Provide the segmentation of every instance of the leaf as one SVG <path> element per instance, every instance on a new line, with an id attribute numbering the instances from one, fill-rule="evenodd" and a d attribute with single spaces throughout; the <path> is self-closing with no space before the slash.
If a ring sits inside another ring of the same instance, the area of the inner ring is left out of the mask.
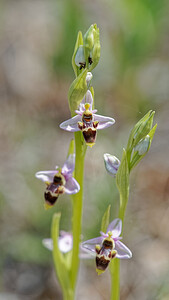
<path id="1" fill-rule="evenodd" d="M 73 82 L 70 87 L 68 95 L 69 102 L 69 106 L 71 111 L 72 116 L 75 115 L 75 110 L 79 108 L 78 107 L 80 103 L 87 91 L 87 89 L 86 76 L 88 71 L 86 68 Z"/>
<path id="2" fill-rule="evenodd" d="M 56 271 L 61 285 L 63 290 L 65 290 L 68 288 L 69 284 L 68 267 L 67 269 L 66 262 L 63 255 L 60 251 L 58 245 L 59 229 L 59 225 L 60 221 L 61 213 L 55 213 L 52 220 L 51 234 L 53 242 L 53 257 Z"/>
<path id="3" fill-rule="evenodd" d="M 109 219 L 110 221 L 110 211 L 111 205 L 109 205 L 106 210 L 102 218 L 101 229 L 102 232 L 106 233 L 107 228 L 110 222 Z"/>
<path id="4" fill-rule="evenodd" d="M 126 150 L 124 148 L 123 150 L 123 154 L 122 158 L 121 163 L 117 172 L 116 177 L 116 182 L 120 195 L 120 206 L 124 208 L 125 208 L 126 205 L 128 200 L 129 194 L 129 172 L 127 158 L 126 154 Z"/>

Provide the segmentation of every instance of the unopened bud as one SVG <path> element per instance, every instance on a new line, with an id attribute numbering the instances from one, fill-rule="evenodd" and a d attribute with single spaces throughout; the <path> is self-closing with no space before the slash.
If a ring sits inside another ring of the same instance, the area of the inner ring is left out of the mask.
<path id="1" fill-rule="evenodd" d="M 144 139 L 140 140 L 140 141 L 136 146 L 134 149 L 136 151 L 138 151 L 139 155 L 143 155 L 148 151 L 150 142 L 150 137 L 148 134 Z"/>
<path id="2" fill-rule="evenodd" d="M 84 49 L 82 45 L 77 49 L 77 51 L 75 57 L 75 64 L 80 67 L 85 67 L 86 62 L 85 64 Z"/>
<path id="3" fill-rule="evenodd" d="M 104 154 L 104 159 L 105 167 L 108 172 L 109 173 L 114 177 L 116 174 L 120 165 L 120 160 L 116 157 L 107 153 Z"/>
<path id="4" fill-rule="evenodd" d="M 92 73 L 90 72 L 88 72 L 86 78 L 87 85 L 89 83 L 93 77 Z"/>

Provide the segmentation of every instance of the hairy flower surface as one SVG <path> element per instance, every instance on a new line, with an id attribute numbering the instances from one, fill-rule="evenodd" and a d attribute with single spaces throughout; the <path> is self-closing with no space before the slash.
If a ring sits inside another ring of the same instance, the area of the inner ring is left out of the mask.
<path id="1" fill-rule="evenodd" d="M 57 165 L 55 170 L 47 171 L 40 171 L 35 174 L 36 177 L 46 183 L 47 186 L 44 194 L 45 202 L 45 208 L 49 208 L 53 206 L 55 203 L 59 195 L 64 193 L 71 194 L 79 193 L 80 187 L 78 183 L 72 176 L 73 171 L 75 166 L 75 154 L 70 154 L 68 158 L 61 169 Z"/>
<path id="2" fill-rule="evenodd" d="M 104 159 L 105 167 L 107 171 L 111 176 L 115 177 L 116 174 L 120 165 L 120 160 L 116 157 L 110 154 L 106 153 L 104 155 Z"/>
<path id="3" fill-rule="evenodd" d="M 67 253 L 72 250 L 73 246 L 73 237 L 71 233 L 63 231 L 60 231 L 60 235 L 58 240 L 58 244 L 59 250 L 63 253 Z M 49 250 L 53 251 L 53 240 L 49 238 L 47 238 L 42 240 L 43 245 Z M 89 254 L 80 247 L 80 250 L 79 257 L 83 259 L 88 259 L 92 258 L 90 254 Z"/>
<path id="4" fill-rule="evenodd" d="M 115 120 L 112 118 L 103 116 L 96 114 L 97 110 L 92 110 L 93 100 L 92 93 L 88 90 L 82 101 L 79 106 L 79 110 L 76 110 L 77 115 L 66 121 L 60 124 L 60 128 L 71 132 L 82 131 L 86 144 L 91 147 L 95 144 L 96 136 L 96 131 L 102 129 L 109 127 L 115 123 Z"/>
<path id="5" fill-rule="evenodd" d="M 96 255 L 96 270 L 98 274 L 100 274 L 104 272 L 108 266 L 111 260 L 116 257 L 120 259 L 127 259 L 132 257 L 132 254 L 130 250 L 119 240 L 123 239 L 120 236 L 122 229 L 122 222 L 121 220 L 117 218 L 110 223 L 107 229 L 106 233 L 100 232 L 102 236 L 92 239 L 88 240 L 84 242 L 83 242 L 81 246 L 88 251 Z"/>

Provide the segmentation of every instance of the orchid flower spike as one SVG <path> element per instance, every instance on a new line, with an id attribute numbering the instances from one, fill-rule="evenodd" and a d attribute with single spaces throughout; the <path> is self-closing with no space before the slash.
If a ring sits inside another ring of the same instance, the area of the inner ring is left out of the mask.
<path id="1" fill-rule="evenodd" d="M 63 231 L 60 231 L 60 235 L 58 240 L 58 244 L 59 250 L 63 253 L 67 253 L 71 251 L 73 247 L 73 237 L 71 233 L 67 232 Z M 53 251 L 53 240 L 49 238 L 45 238 L 47 239 L 43 239 L 42 242 L 43 244 L 48 250 Z M 89 259 L 93 257 L 85 251 L 80 247 L 80 250 L 79 257 L 83 259 Z"/>
<path id="2" fill-rule="evenodd" d="M 106 153 L 104 155 L 104 159 L 105 167 L 107 171 L 111 176 L 115 177 L 117 172 L 120 165 L 120 160 L 116 157 L 110 154 Z"/>
<path id="3" fill-rule="evenodd" d="M 92 253 L 97 256 L 96 257 L 96 271 L 99 275 L 105 271 L 109 264 L 112 259 L 116 257 L 120 259 L 128 259 L 132 257 L 132 254 L 130 250 L 119 240 L 123 238 L 121 237 L 120 236 L 122 229 L 122 220 L 117 218 L 110 223 L 107 229 L 106 233 L 100 232 L 102 236 L 92 239 L 83 242 L 81 246 L 83 248 L 88 252 Z"/>
<path id="4" fill-rule="evenodd" d="M 36 177 L 46 183 L 47 186 L 44 194 L 45 202 L 45 208 L 47 209 L 52 207 L 55 203 L 59 195 L 64 193 L 71 194 L 79 193 L 80 187 L 78 183 L 72 176 L 73 171 L 75 166 L 75 154 L 70 154 L 63 166 L 64 167 L 60 168 L 56 165 L 56 170 L 46 171 L 40 171 L 35 174 Z"/>
<path id="5" fill-rule="evenodd" d="M 115 120 L 112 118 L 103 116 L 96 114 L 97 110 L 92 110 L 93 98 L 91 92 L 88 90 L 86 94 L 81 102 L 79 106 L 79 110 L 76 110 L 77 115 L 66 121 L 60 124 L 60 128 L 71 132 L 82 131 L 86 144 L 87 145 L 91 147 L 95 144 L 96 138 L 96 132 L 97 128 L 98 130 L 106 128 L 114 124 Z"/>

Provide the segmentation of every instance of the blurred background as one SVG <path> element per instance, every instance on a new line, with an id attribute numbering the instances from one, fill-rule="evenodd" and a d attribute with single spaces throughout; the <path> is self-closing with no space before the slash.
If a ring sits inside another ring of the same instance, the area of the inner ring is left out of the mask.
<path id="1" fill-rule="evenodd" d="M 87 151 L 85 169 L 85 184 L 83 222 L 83 233 L 84 239 L 95 237 L 99 234 L 102 215 L 111 202 L 111 219 L 117 216 L 117 205 L 119 198 L 114 179 L 106 173 L 102 155 L 106 152 L 116 155 L 120 159 L 131 129 L 136 122 L 150 109 L 155 110 L 155 122 L 158 126 L 150 151 L 132 173 L 130 179 L 130 197 L 125 222 L 123 241 L 133 251 L 133 258 L 129 261 L 121 261 L 121 300 L 169 300 L 169 123 L 169 4 L 168 0 L 97 0 L 89 1 L 79 0 L 1 0 L 0 6 L 0 171 L 0 300 L 47 300 L 62 299 L 61 291 L 54 272 L 51 252 L 42 246 L 42 239 L 50 236 L 51 219 L 54 212 L 62 211 L 61 230 L 71 230 L 71 201 L 67 195 L 63 195 L 51 210 L 45 211 L 43 205 L 44 184 L 36 179 L 34 175 L 38 170 L 51 170 L 56 164 L 62 166 L 65 160 L 72 134 L 60 130 L 59 124 L 70 117 L 67 99 L 68 89 L 75 77 L 71 65 L 71 59 L 78 30 L 85 32 L 92 23 L 96 23 L 100 29 L 101 49 L 101 58 L 98 66 L 93 72 L 93 84 L 95 92 L 95 103 L 99 114 L 115 117 L 115 125 L 104 131 L 99 131 L 96 145 Z M 103 276 L 98 277 L 95 271 L 95 261 L 81 261 L 77 290 L 77 299 L 109 299 L 110 291 L 110 276 L 107 270 Z"/>

